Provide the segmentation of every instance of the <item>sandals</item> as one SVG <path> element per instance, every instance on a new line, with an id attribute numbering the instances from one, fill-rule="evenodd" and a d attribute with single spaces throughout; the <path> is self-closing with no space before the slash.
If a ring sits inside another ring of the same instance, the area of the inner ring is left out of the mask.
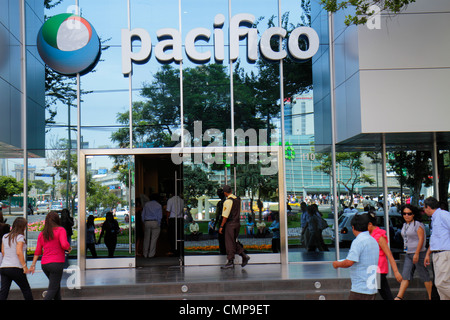
<path id="1" fill-rule="evenodd" d="M 403 300 L 403 298 L 398 296 L 396 296 L 394 300 Z"/>

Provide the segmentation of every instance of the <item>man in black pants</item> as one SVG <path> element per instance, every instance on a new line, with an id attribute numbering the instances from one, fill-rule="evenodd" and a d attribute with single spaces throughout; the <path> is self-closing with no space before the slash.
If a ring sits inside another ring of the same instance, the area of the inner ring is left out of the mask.
<path id="1" fill-rule="evenodd" d="M 214 229 L 219 228 L 220 228 L 223 219 L 222 214 L 223 210 L 223 206 L 226 199 L 222 188 L 221 188 L 217 190 L 217 194 L 220 199 L 216 206 L 216 218 L 215 222 Z M 219 250 L 222 255 L 226 255 L 225 241 L 224 232 L 222 233 L 218 233 L 219 249 Z"/>
<path id="2" fill-rule="evenodd" d="M 250 258 L 244 251 L 243 247 L 236 241 L 240 230 L 240 215 L 241 199 L 232 194 L 231 186 L 225 185 L 223 187 L 223 191 L 227 199 L 224 203 L 222 214 L 222 221 L 218 232 L 225 235 L 225 244 L 228 263 L 220 268 L 227 269 L 234 268 L 234 257 L 236 253 L 242 257 L 242 267 L 244 267 L 248 262 Z"/>

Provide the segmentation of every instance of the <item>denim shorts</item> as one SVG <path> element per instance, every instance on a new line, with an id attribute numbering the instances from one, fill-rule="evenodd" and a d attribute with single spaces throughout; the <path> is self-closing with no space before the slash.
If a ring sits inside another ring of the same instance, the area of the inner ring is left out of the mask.
<path id="1" fill-rule="evenodd" d="M 423 282 L 426 282 L 431 281 L 429 271 L 424 265 L 424 260 L 426 253 L 426 251 L 424 251 L 419 253 L 419 261 L 415 264 L 413 264 L 413 259 L 414 253 L 407 253 L 405 256 L 404 264 L 403 269 L 402 276 L 404 280 L 410 280 L 413 276 L 416 269 L 418 273 L 420 278 Z"/>

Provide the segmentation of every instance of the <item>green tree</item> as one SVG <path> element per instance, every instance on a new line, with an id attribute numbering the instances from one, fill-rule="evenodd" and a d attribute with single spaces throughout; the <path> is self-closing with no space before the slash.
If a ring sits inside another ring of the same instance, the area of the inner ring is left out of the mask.
<path id="1" fill-rule="evenodd" d="M 354 14 L 346 16 L 345 23 L 348 26 L 353 24 L 356 25 L 363 24 L 367 23 L 369 17 L 374 16 L 374 11 L 369 11 L 369 9 L 372 5 L 376 5 L 383 11 L 396 14 L 400 12 L 409 4 L 415 2 L 415 0 L 321 0 L 321 3 L 325 10 L 334 13 L 340 10 L 344 10 L 352 6 L 354 10 Z"/>
<path id="2" fill-rule="evenodd" d="M 172 132 L 182 127 L 193 133 L 194 121 L 201 121 L 204 129 L 214 128 L 224 132 L 231 127 L 230 100 L 230 82 L 229 71 L 225 65 L 211 63 L 183 69 L 183 85 L 184 119 L 179 119 L 180 111 L 180 70 L 169 65 L 163 65 L 159 71 L 155 73 L 151 82 L 143 84 L 141 95 L 145 100 L 133 103 L 132 109 L 133 129 L 133 141 L 129 142 L 129 111 L 117 114 L 117 122 L 125 126 L 112 134 L 111 139 L 116 142 L 122 147 L 129 147 L 130 143 L 139 147 L 167 147 L 174 146 L 177 142 L 171 141 Z M 277 123 L 280 113 L 280 91 L 279 86 L 280 64 L 259 59 L 256 64 L 256 71 L 248 72 L 242 68 L 239 59 L 236 63 L 233 75 L 234 91 L 234 127 L 246 130 L 250 128 L 257 130 L 262 128 L 271 129 L 275 127 L 273 121 Z M 286 98 L 308 91 L 312 88 L 312 59 L 300 63 L 288 57 L 283 62 L 284 85 L 284 93 Z M 310 23 L 310 0 L 302 0 L 300 5 L 304 11 L 299 18 L 302 23 L 295 25 L 289 22 L 289 12 L 282 15 L 282 26 L 287 30 L 288 35 L 298 26 Z M 274 36 L 271 44 L 274 50 L 278 50 L 279 40 Z M 276 26 L 274 15 L 267 20 L 267 27 Z M 306 50 L 307 44 L 306 39 L 300 39 L 299 45 Z M 256 26 L 264 19 L 260 17 Z"/>
<path id="3" fill-rule="evenodd" d="M 60 4 L 63 0 L 44 0 L 44 6 L 46 9 L 50 9 Z"/>
<path id="4" fill-rule="evenodd" d="M 194 139 L 193 130 L 195 121 L 201 121 L 203 130 L 215 128 L 224 133 L 231 128 L 230 76 L 226 66 L 219 64 L 208 64 L 189 68 L 183 69 L 183 85 L 184 119 L 180 120 L 180 70 L 169 65 L 163 65 L 150 82 L 144 83 L 141 93 L 143 101 L 133 102 L 132 111 L 133 142 L 130 138 L 128 125 L 130 120 L 129 111 L 117 114 L 117 122 L 124 126 L 111 134 L 111 140 L 117 142 L 121 148 L 127 148 L 132 144 L 137 147 L 170 147 L 175 145 L 179 142 L 171 140 L 172 134 L 180 128 L 187 129 Z M 259 59 L 253 72 L 247 72 L 237 60 L 233 74 L 234 102 L 234 127 L 245 131 L 249 129 L 272 129 L 278 127 L 280 112 L 279 63 L 273 63 Z M 310 59 L 301 63 L 286 58 L 283 65 L 285 89 L 285 98 L 293 96 L 312 89 L 312 63 Z M 309 23 L 310 19 L 309 8 L 309 0 L 303 0 L 301 4 L 304 11 L 299 20 L 303 23 Z M 290 33 L 296 26 L 289 22 L 289 13 L 285 13 L 282 18 L 283 27 Z M 119 157 L 115 157 L 115 169 L 119 171 L 125 162 Z M 272 43 L 274 50 L 278 50 L 278 41 L 273 36 Z M 268 22 L 268 27 L 275 26 L 275 17 L 271 17 Z M 301 40 L 301 47 L 307 46 L 306 40 Z M 214 170 L 223 170 L 223 167 L 213 166 Z M 210 144 L 206 140 L 203 145 Z M 269 136 L 268 144 L 272 143 Z"/>
<path id="5" fill-rule="evenodd" d="M 98 181 L 91 181 L 90 191 L 86 199 L 86 204 L 89 211 L 94 211 L 99 208 L 103 207 L 108 208 L 115 208 L 119 204 L 123 204 L 123 201 L 112 192 L 110 190 L 108 186 L 102 186 Z"/>
<path id="6" fill-rule="evenodd" d="M 58 151 L 54 153 L 55 160 L 53 166 L 57 173 L 60 179 L 58 182 L 62 194 L 66 194 L 69 205 L 73 212 L 75 205 L 75 200 L 78 195 L 78 191 L 77 184 L 71 184 L 72 176 L 77 176 L 78 170 L 78 163 L 77 165 L 78 158 L 76 154 L 71 154 L 69 158 L 68 155 L 70 149 L 66 146 L 68 142 L 67 139 L 62 139 L 58 142 L 57 147 Z M 97 194 L 100 192 L 109 193 L 109 189 L 102 188 L 99 192 L 99 184 L 92 177 L 92 172 L 86 172 L 86 189 L 87 197 L 100 198 L 102 199 L 101 204 L 105 203 L 104 196 Z M 123 180 L 128 183 L 128 178 Z M 91 203 L 96 201 L 92 200 Z"/>
<path id="7" fill-rule="evenodd" d="M 250 208 L 253 221 L 255 221 L 255 215 L 253 209 L 253 204 L 256 197 L 257 203 L 261 203 L 264 200 L 271 200 L 272 198 L 276 198 L 278 186 L 278 175 L 261 175 L 261 171 L 262 163 L 257 164 L 239 164 L 236 171 L 237 177 L 236 181 L 238 193 L 239 196 L 249 195 L 251 203 Z M 262 222 L 262 207 L 259 205 L 259 221 Z"/>
<path id="8" fill-rule="evenodd" d="M 1 176 L 0 179 L 0 200 L 4 200 L 8 199 L 9 201 L 9 211 L 11 214 L 11 197 L 14 195 L 22 194 L 23 192 L 23 181 L 17 181 L 14 177 L 8 176 Z"/>
<path id="9" fill-rule="evenodd" d="M 251 215 L 254 222 L 255 220 L 255 215 L 253 209 L 253 204 L 256 195 L 257 197 L 260 184 L 263 177 L 260 173 L 260 169 L 259 166 L 252 164 L 242 164 L 237 166 L 237 189 L 239 192 L 239 196 L 244 196 L 248 194 L 250 198 L 250 205 Z"/>
<path id="10" fill-rule="evenodd" d="M 376 181 L 371 176 L 364 173 L 365 167 L 362 160 L 363 154 L 362 152 L 340 152 L 336 154 L 336 165 L 348 170 L 348 172 L 341 175 L 336 178 L 336 182 L 344 186 L 350 195 L 350 203 L 353 203 L 353 196 L 356 185 L 363 183 L 369 183 L 371 186 Z M 330 176 L 332 173 L 332 159 L 331 154 L 318 153 L 316 158 L 320 163 L 318 166 L 314 167 L 314 170 L 323 172 Z"/>
<path id="11" fill-rule="evenodd" d="M 432 175 L 431 152 L 427 151 L 398 151 L 389 153 L 388 162 L 392 171 L 396 173 L 396 176 L 400 184 L 410 188 L 410 193 L 412 198 L 411 203 L 417 206 L 419 201 L 420 193 L 423 184 L 426 186 L 431 186 L 432 182 L 431 175 Z"/>
<path id="12" fill-rule="evenodd" d="M 32 183 L 33 185 L 36 189 L 38 193 L 42 194 L 46 192 L 51 186 L 51 185 L 46 183 L 45 181 L 41 180 L 34 180 Z"/>
<path id="13" fill-rule="evenodd" d="M 16 195 L 23 193 L 23 183 L 18 181 L 13 177 L 9 176 L 1 176 L 0 179 L 0 200 L 5 200 L 10 198 L 11 196 Z"/>
<path id="14" fill-rule="evenodd" d="M 159 71 L 154 75 L 154 80 L 150 83 L 145 83 L 141 92 L 144 101 L 135 102 L 132 107 L 133 119 L 133 144 L 142 147 L 169 147 L 179 143 L 171 140 L 172 135 L 176 130 L 181 128 L 180 105 L 179 71 L 169 65 L 163 65 Z M 183 127 L 193 135 L 195 121 L 201 121 L 204 130 L 212 128 L 217 129 L 224 133 L 230 128 L 230 103 L 229 76 L 225 66 L 217 64 L 209 64 L 183 70 L 184 112 Z M 258 129 L 264 127 L 264 122 L 256 118 L 255 98 L 248 85 L 242 80 L 239 73 L 235 78 L 236 84 L 235 89 L 236 103 L 239 107 L 235 114 L 235 127 L 245 130 L 249 128 Z M 112 134 L 111 139 L 119 143 L 120 147 L 129 147 L 129 128 L 122 128 Z M 117 114 L 117 121 L 125 126 L 129 125 L 129 111 Z"/>
<path id="15" fill-rule="evenodd" d="M 66 195 L 66 199 L 68 206 L 73 212 L 75 207 L 75 200 L 77 196 L 77 185 L 71 183 L 72 177 L 77 175 L 78 166 L 77 161 L 78 158 L 76 154 L 73 154 L 69 148 L 70 141 L 67 139 L 61 139 L 58 143 L 60 150 L 54 153 L 58 160 L 59 161 L 55 161 L 53 166 L 57 173 L 60 178 L 58 182 L 58 186 L 61 193 Z"/>
<path id="16" fill-rule="evenodd" d="M 271 62 L 264 59 L 259 59 L 256 64 L 257 72 L 244 73 L 244 70 L 239 70 L 236 73 L 242 83 L 249 91 L 248 97 L 254 105 L 254 117 L 258 117 L 264 123 L 264 127 L 269 130 L 275 127 L 272 121 L 279 118 L 280 112 L 280 90 L 279 86 L 280 82 L 280 64 Z M 308 91 L 312 89 L 312 59 L 299 62 L 287 57 L 283 61 L 283 71 L 284 95 L 285 99 L 293 98 L 294 96 Z M 296 27 L 310 23 L 310 7 L 307 0 L 301 3 L 303 13 L 300 19 L 303 22 L 295 25 L 289 22 L 289 12 L 283 14 L 281 21 L 282 27 L 287 30 L 287 38 Z M 279 51 L 279 40 L 276 36 L 271 39 L 271 46 L 275 51 Z M 278 25 L 275 21 L 276 16 L 271 16 L 267 22 L 267 28 L 274 27 Z M 302 49 L 307 49 L 307 44 L 306 40 L 301 38 L 299 45 Z M 243 113 L 240 109 L 240 104 L 236 103 L 236 113 Z M 262 18 L 256 24 L 261 23 Z M 283 46 L 287 45 L 283 42 Z"/>
<path id="17" fill-rule="evenodd" d="M 197 206 L 197 199 L 202 196 L 215 196 L 219 186 L 216 181 L 212 181 L 209 177 L 210 172 L 205 171 L 202 165 L 185 165 L 183 168 L 183 193 L 186 205 L 189 205 L 195 207 Z"/>

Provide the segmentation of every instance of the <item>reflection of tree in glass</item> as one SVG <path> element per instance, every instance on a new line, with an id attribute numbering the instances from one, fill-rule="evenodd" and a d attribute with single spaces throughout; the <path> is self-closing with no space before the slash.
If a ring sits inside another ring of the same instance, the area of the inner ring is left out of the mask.
<path id="1" fill-rule="evenodd" d="M 171 134 L 181 127 L 180 118 L 180 77 L 179 70 L 169 65 L 163 65 L 155 75 L 151 83 L 144 83 L 141 95 L 145 100 L 133 103 L 133 142 L 134 146 L 157 147 L 164 147 L 173 146 L 177 143 L 171 140 Z M 280 64 L 266 61 L 260 59 L 252 70 L 245 70 L 239 61 L 236 62 L 233 76 L 234 102 L 234 128 L 246 129 L 272 129 L 278 126 L 273 123 L 280 113 Z M 207 64 L 183 70 L 183 93 L 184 113 L 183 126 L 193 135 L 194 121 L 201 121 L 204 129 L 217 129 L 223 132 L 231 128 L 231 120 L 230 83 L 229 72 L 226 66 L 217 64 Z M 288 57 L 283 61 L 284 91 L 284 97 L 288 98 L 310 90 L 312 85 L 311 59 L 302 62 L 294 61 Z M 122 128 L 112 133 L 112 140 L 118 142 L 121 147 L 129 146 L 129 128 Z M 285 13 L 282 19 L 283 26 L 289 33 L 298 26 L 289 22 L 289 14 Z M 129 125 L 129 116 L 128 111 L 117 115 L 118 122 L 124 125 Z M 267 21 L 268 28 L 274 26 L 274 16 Z M 278 41 L 275 36 L 271 41 L 274 48 L 278 48 Z M 301 38 L 302 46 L 308 45 Z"/>
<path id="2" fill-rule="evenodd" d="M 364 154 L 361 152 L 338 152 L 336 155 L 336 166 L 347 169 L 349 173 L 337 175 L 337 183 L 345 187 L 351 197 L 349 203 L 353 203 L 353 196 L 356 189 L 355 189 L 358 184 L 365 183 L 372 185 L 375 181 L 372 177 L 364 173 L 366 169 L 363 163 L 362 158 Z M 332 154 L 318 153 L 315 158 L 321 163 L 318 166 L 314 167 L 314 170 L 323 172 L 331 176 L 332 162 Z"/>
<path id="3" fill-rule="evenodd" d="M 186 165 L 183 169 L 183 185 L 184 197 L 186 204 L 191 207 L 197 207 L 197 199 L 202 196 L 206 195 L 211 197 L 215 197 L 217 189 L 220 187 L 217 181 L 212 181 L 209 177 L 209 173 L 205 171 L 201 165 L 191 165 L 193 166 Z"/>

